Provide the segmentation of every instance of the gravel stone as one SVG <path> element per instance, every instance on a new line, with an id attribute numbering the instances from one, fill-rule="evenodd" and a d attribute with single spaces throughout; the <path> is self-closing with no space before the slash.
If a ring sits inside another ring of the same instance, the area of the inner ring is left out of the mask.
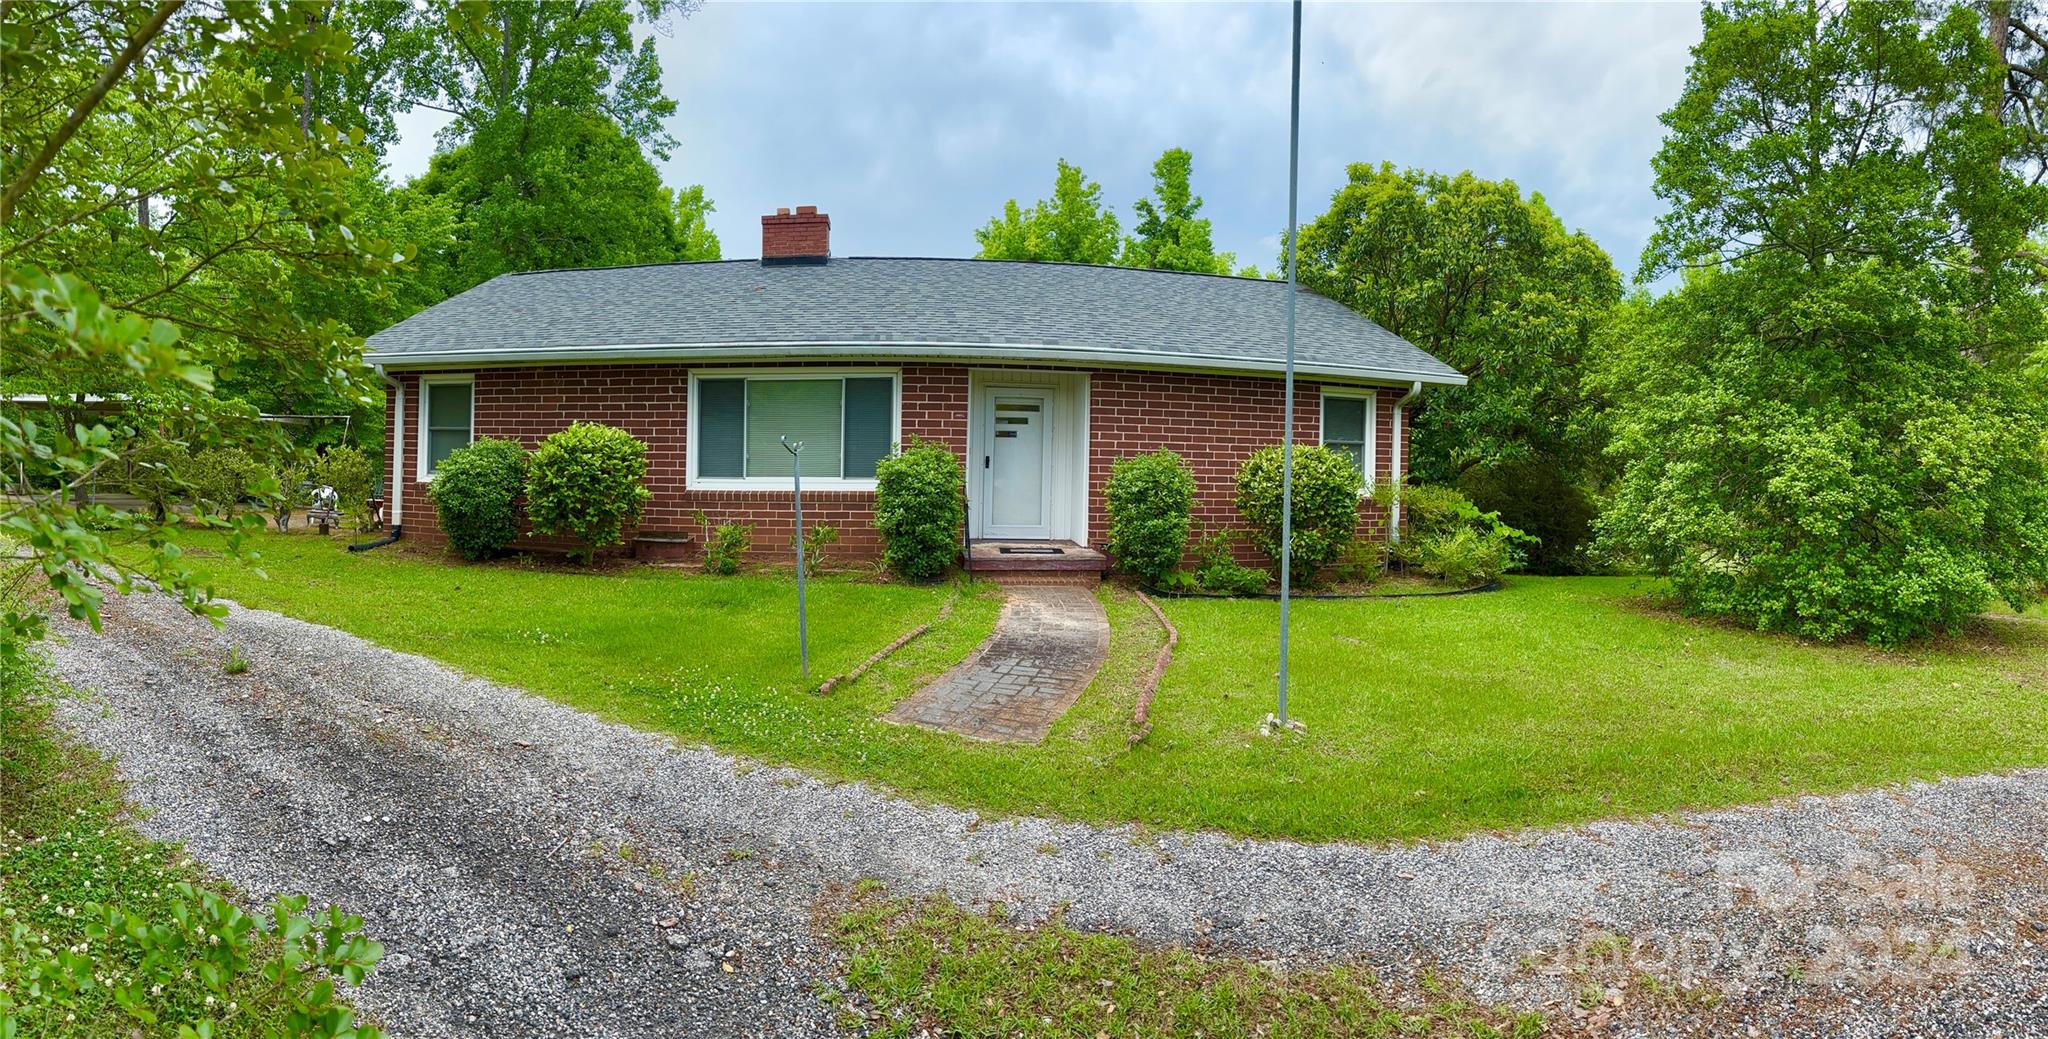
<path id="1" fill-rule="evenodd" d="M 218 630 L 153 594 L 109 601 L 103 635 L 72 624 L 52 651 L 62 677 L 90 698 L 66 702 L 61 717 L 90 743 L 117 756 L 151 835 L 183 841 L 192 857 L 257 900 L 292 891 L 357 911 L 390 953 L 358 1000 L 398 1036 L 828 1035 L 834 1024 L 817 991 L 835 985 L 837 959 L 811 915 L 826 886 L 874 876 L 899 893 L 945 892 L 972 905 L 999 900 L 1026 921 L 1066 905 L 1069 924 L 1296 965 L 1355 959 L 1397 986 L 1434 973 L 1483 999 L 1544 1010 L 1556 1028 L 1606 1035 L 1698 1034 L 2048 1036 L 2048 770 L 1972 777 L 1742 809 L 1406 846 L 1308 845 L 1203 832 L 1160 834 L 1032 818 L 992 819 L 683 746 L 313 624 L 237 607 Z M 248 673 L 226 677 L 218 665 L 232 644 L 251 660 Z"/>

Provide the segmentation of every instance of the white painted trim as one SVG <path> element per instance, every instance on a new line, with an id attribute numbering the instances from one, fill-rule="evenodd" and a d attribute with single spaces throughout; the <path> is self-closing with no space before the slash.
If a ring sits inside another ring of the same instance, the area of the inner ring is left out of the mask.
<path id="1" fill-rule="evenodd" d="M 1361 493 L 1370 494 L 1372 485 L 1377 480 L 1377 417 L 1378 393 L 1376 389 L 1365 388 L 1335 387 L 1324 385 L 1319 394 L 1317 444 L 1327 443 L 1326 433 L 1324 400 L 1331 397 L 1364 400 L 1366 404 L 1363 451 L 1365 460 L 1364 487 Z"/>
<path id="2" fill-rule="evenodd" d="M 1090 487 L 1090 375 L 1087 371 L 1039 369 L 988 369 L 971 369 L 967 434 L 968 492 L 970 505 L 970 537 L 992 537 L 986 530 L 986 472 L 980 463 L 989 453 L 989 394 L 1005 390 L 1046 391 L 1054 394 L 1049 420 L 1050 538 L 1087 544 Z"/>
<path id="3" fill-rule="evenodd" d="M 433 477 L 430 467 L 431 448 L 429 436 L 431 399 L 428 387 L 435 385 L 469 384 L 471 389 L 469 424 L 469 442 L 473 444 L 476 439 L 476 398 L 474 374 L 464 374 L 421 376 L 419 395 L 419 437 L 420 449 L 417 456 L 418 482 L 431 482 Z"/>
<path id="4" fill-rule="evenodd" d="M 902 405 L 903 383 L 901 369 L 882 367 L 834 367 L 767 367 L 690 369 L 687 391 L 688 422 L 685 436 L 686 462 L 685 489 L 693 491 L 781 491 L 790 489 L 792 481 L 784 478 L 706 478 L 698 476 L 699 381 L 706 378 L 812 380 L 869 377 L 889 377 L 892 383 L 891 444 L 900 449 L 902 442 Z M 878 482 L 873 478 L 839 478 L 807 477 L 804 482 L 805 491 L 836 492 L 873 492 Z M 842 435 L 844 402 L 842 391 Z"/>
<path id="5" fill-rule="evenodd" d="M 1107 347 L 1073 347 L 1050 344 L 925 341 L 912 342 L 847 340 L 830 342 L 750 342 L 658 343 L 414 352 L 374 352 L 365 356 L 368 362 L 409 368 L 556 361 L 582 362 L 683 360 L 695 363 L 730 358 L 937 358 L 1008 361 L 1014 363 L 1062 362 L 1195 371 L 1281 373 L 1285 363 L 1209 354 L 1168 355 L 1153 351 Z M 1439 385 L 1465 385 L 1466 376 L 1365 366 L 1297 363 L 1296 372 L 1307 375 Z"/>

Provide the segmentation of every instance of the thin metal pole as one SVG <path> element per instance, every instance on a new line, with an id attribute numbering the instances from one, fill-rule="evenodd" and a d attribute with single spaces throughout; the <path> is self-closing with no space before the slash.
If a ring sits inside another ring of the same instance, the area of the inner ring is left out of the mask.
<path id="1" fill-rule="evenodd" d="M 800 453 L 804 443 L 789 444 L 785 437 L 780 439 L 792 456 L 795 508 L 795 531 L 794 542 L 796 555 L 800 661 L 801 674 L 804 680 L 808 681 L 808 668 L 805 549 L 801 497 L 801 476 Z"/>
<path id="2" fill-rule="evenodd" d="M 1294 0 L 1292 7 L 1292 62 L 1291 77 L 1287 281 L 1287 323 L 1283 418 L 1283 442 L 1282 527 L 1280 569 L 1280 611 L 1278 657 L 1278 701 L 1277 720 L 1281 729 L 1286 728 L 1289 667 L 1289 630 L 1291 586 L 1292 508 L 1292 472 L 1294 432 L 1298 233 L 1297 226 L 1302 0 Z"/>

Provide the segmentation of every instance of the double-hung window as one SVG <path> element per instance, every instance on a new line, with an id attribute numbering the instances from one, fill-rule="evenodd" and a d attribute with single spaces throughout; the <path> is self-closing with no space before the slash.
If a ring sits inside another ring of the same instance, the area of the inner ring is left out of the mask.
<path id="1" fill-rule="evenodd" d="M 427 377 L 421 383 L 421 447 L 418 473 L 422 480 L 431 478 L 437 464 L 457 449 L 468 446 L 473 441 L 474 419 L 474 383 L 469 377 L 441 378 Z"/>
<path id="2" fill-rule="evenodd" d="M 691 485 L 709 488 L 786 488 L 798 465 L 809 486 L 825 489 L 871 489 L 878 462 L 890 453 L 897 438 L 897 379 L 893 373 L 806 373 L 796 374 L 704 375 L 693 380 L 691 453 Z M 801 453 L 793 457 L 783 444 L 802 444 Z"/>
<path id="3" fill-rule="evenodd" d="M 1323 445 L 1343 452 L 1352 458 L 1369 488 L 1376 477 L 1373 469 L 1375 401 L 1371 390 L 1349 392 L 1325 392 L 1321 399 L 1321 441 Z"/>

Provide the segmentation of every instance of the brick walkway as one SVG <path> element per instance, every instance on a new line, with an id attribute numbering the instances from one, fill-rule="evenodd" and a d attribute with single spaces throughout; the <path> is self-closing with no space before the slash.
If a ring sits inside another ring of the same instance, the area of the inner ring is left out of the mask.
<path id="1" fill-rule="evenodd" d="M 1089 587 L 1019 586 L 1006 589 L 1008 596 L 993 634 L 970 657 L 927 686 L 903 700 L 884 718 L 893 722 L 939 729 L 985 740 L 1038 742 L 1085 690 L 1107 656 L 1110 632 L 1104 608 Z"/>

